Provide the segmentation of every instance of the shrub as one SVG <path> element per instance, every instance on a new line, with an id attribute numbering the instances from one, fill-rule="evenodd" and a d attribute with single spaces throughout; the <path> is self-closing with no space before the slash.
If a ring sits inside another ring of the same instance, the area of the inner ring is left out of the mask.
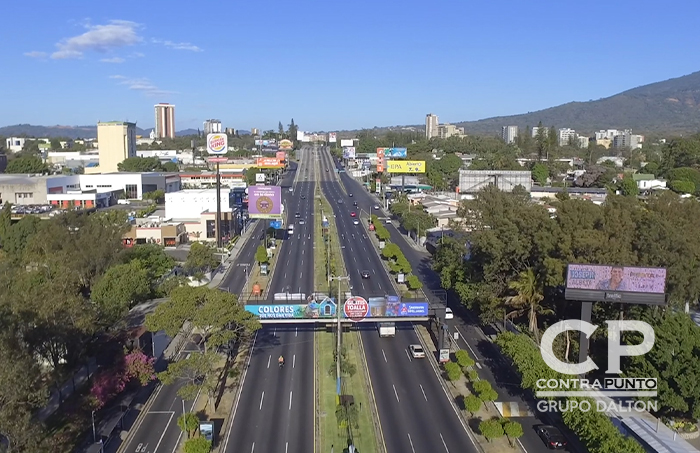
<path id="1" fill-rule="evenodd" d="M 479 394 L 487 390 L 492 389 L 492 388 L 491 384 L 487 381 L 483 380 L 479 380 L 473 383 L 473 385 L 474 391 Z"/>
<path id="2" fill-rule="evenodd" d="M 475 362 L 474 361 L 465 350 L 458 350 L 455 354 L 456 360 L 457 358 L 457 363 L 463 368 L 468 368 L 474 366 Z"/>
<path id="3" fill-rule="evenodd" d="M 482 406 L 482 402 L 480 398 L 475 395 L 469 395 L 464 399 L 465 409 L 469 411 L 472 417 L 479 411 Z"/>
<path id="4" fill-rule="evenodd" d="M 497 393 L 494 389 L 490 388 L 488 388 L 479 393 L 479 397 L 484 403 L 492 401 L 494 401 L 498 398 L 498 394 Z"/>
<path id="5" fill-rule="evenodd" d="M 468 369 L 467 374 L 468 379 L 472 382 L 474 382 L 478 381 L 478 374 L 476 370 L 472 369 Z"/>
<path id="6" fill-rule="evenodd" d="M 490 419 L 479 422 L 479 431 L 489 442 L 494 439 L 501 438 L 504 434 L 504 430 L 502 425 L 499 420 L 495 419 Z"/>
<path id="7" fill-rule="evenodd" d="M 461 370 L 458 364 L 453 362 L 447 362 L 444 366 L 445 371 L 447 376 L 447 380 L 454 381 L 458 380 L 461 375 Z"/>

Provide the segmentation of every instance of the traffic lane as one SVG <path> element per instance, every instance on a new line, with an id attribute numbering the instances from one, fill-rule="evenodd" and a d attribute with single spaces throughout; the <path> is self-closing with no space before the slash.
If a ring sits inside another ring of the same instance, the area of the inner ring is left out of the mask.
<path id="1" fill-rule="evenodd" d="M 187 384 L 187 380 L 181 380 L 173 384 L 166 386 L 160 385 L 153 397 L 153 401 L 149 409 L 144 415 L 133 436 L 126 446 L 126 451 L 137 451 L 145 453 L 153 453 L 158 449 L 164 448 L 168 451 L 175 451 L 182 432 L 177 425 L 177 417 L 182 414 L 183 408 L 183 399 L 177 395 L 177 391 L 182 387 Z M 183 352 L 197 349 L 195 342 L 188 341 L 183 349 L 177 356 L 177 360 L 183 359 L 190 352 Z M 194 402 L 185 401 L 184 407 L 189 413 L 193 410 Z"/>
<path id="2" fill-rule="evenodd" d="M 363 343 L 376 406 L 386 447 L 387 453 L 400 452 L 412 452 L 407 430 L 408 422 L 407 417 L 413 415 L 402 408 L 395 396 L 392 383 L 396 380 L 386 373 L 386 367 L 380 367 L 375 364 L 385 363 L 381 350 L 382 342 L 377 340 L 378 333 L 375 327 L 360 323 L 359 325 L 360 333 Z M 380 340 L 394 340 L 389 338 Z M 392 372 L 390 366 L 387 371 Z M 367 408 L 368 411 L 374 408 Z"/>
<path id="3" fill-rule="evenodd" d="M 230 292 L 236 294 L 243 290 L 247 276 L 252 266 L 254 258 L 255 252 L 259 244 L 258 238 L 264 233 L 262 222 L 256 222 L 251 227 L 253 230 L 249 238 L 232 264 L 232 268 L 224 278 L 219 286 L 221 288 L 225 288 Z M 251 264 L 248 268 L 238 265 L 240 264 Z"/>
<path id="4" fill-rule="evenodd" d="M 283 372 L 289 372 L 291 383 L 289 403 L 287 408 L 290 420 L 286 428 L 286 443 L 284 451 L 299 452 L 311 452 L 314 448 L 315 405 L 314 346 L 314 336 L 315 324 L 293 324 L 293 338 L 290 325 L 291 355 L 285 355 L 286 363 Z"/>
<path id="5" fill-rule="evenodd" d="M 283 267 L 283 275 L 280 268 L 276 271 L 273 284 L 276 292 L 313 292 L 313 225 L 312 207 L 308 208 L 314 183 L 303 182 L 299 184 L 297 189 L 299 193 L 295 199 L 296 212 L 300 213 L 300 218 L 296 219 L 295 232 L 284 241 L 278 261 Z M 298 222 L 304 218 L 304 225 Z M 301 198 L 302 193 L 306 198 Z"/>

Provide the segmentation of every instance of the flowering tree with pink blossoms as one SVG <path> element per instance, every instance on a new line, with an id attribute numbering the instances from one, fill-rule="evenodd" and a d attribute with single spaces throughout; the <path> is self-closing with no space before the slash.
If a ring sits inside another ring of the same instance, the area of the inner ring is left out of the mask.
<path id="1" fill-rule="evenodd" d="M 126 354 L 119 356 L 114 366 L 109 369 L 103 370 L 96 375 L 93 381 L 91 391 L 91 395 L 97 409 L 101 408 L 126 388 L 127 384 L 133 380 L 138 380 L 141 385 L 145 385 L 156 378 L 154 367 L 155 360 L 137 349 Z"/>

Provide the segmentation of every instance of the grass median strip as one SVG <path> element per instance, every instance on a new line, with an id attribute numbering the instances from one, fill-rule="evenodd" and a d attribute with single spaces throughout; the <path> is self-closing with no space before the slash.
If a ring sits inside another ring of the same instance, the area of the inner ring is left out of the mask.
<path id="1" fill-rule="evenodd" d="M 379 421 L 372 402 L 371 387 L 364 369 L 367 366 L 361 353 L 359 332 L 350 331 L 343 334 L 343 349 L 341 353 L 341 375 L 342 379 L 341 396 L 337 396 L 336 368 L 335 361 L 337 338 L 335 333 L 328 331 L 317 331 L 316 340 L 318 347 L 318 386 L 320 406 L 317 410 L 321 452 L 342 451 L 347 448 L 349 440 L 361 452 L 374 452 L 385 451 L 379 445 L 377 430 Z M 315 254 L 317 266 L 315 275 L 318 288 L 330 289 L 327 283 L 327 267 L 319 265 L 330 259 L 330 269 L 333 276 L 347 276 L 332 208 L 319 189 L 314 200 L 317 225 L 315 232 L 318 236 Z M 324 215 L 327 217 L 329 225 L 324 239 L 321 221 Z M 330 291 L 337 297 L 338 285 L 333 283 Z"/>

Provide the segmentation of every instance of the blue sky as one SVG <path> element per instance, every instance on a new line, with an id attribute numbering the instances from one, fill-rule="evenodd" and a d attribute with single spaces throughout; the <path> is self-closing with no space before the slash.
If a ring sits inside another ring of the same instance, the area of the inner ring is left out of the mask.
<path id="1" fill-rule="evenodd" d="M 700 71 L 699 38 L 696 21 L 700 14 L 700 2 L 688 0 L 637 0 L 541 1 L 500 0 L 478 1 L 336 1 L 186 2 L 182 0 L 137 2 L 28 0 L 4 4 L 0 43 L 0 124 L 82 125 L 111 120 L 130 120 L 145 128 L 153 126 L 153 105 L 161 101 L 176 104 L 176 129 L 198 128 L 206 118 L 221 118 L 224 127 L 270 129 L 293 118 L 303 131 L 334 130 L 423 123 L 427 112 L 438 114 L 441 122 L 454 122 L 533 111 L 575 100 L 597 99 L 640 85 Z"/>

